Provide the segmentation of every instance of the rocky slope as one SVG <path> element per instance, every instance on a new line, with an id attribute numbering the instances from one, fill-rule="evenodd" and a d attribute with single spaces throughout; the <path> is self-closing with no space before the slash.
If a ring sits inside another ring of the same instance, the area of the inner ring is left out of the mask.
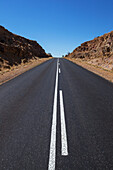
<path id="1" fill-rule="evenodd" d="M 35 41 L 30 40 L 20 36 L 14 34 L 10 32 L 6 29 L 4 27 L 0 26 L 0 70 L 2 70 L 4 68 L 10 68 L 11 66 L 21 64 L 22 62 L 24 63 L 30 60 L 31 59 L 39 57 L 39 58 L 43 58 L 50 57 L 49 55 L 45 53 L 44 49 Z"/>
<path id="2" fill-rule="evenodd" d="M 105 34 L 90 41 L 85 42 L 75 49 L 73 52 L 66 56 L 66 57 L 80 59 L 86 61 L 91 64 L 95 65 L 100 66 L 106 69 L 111 70 L 113 69 L 113 31 L 112 31 L 109 33 Z"/>

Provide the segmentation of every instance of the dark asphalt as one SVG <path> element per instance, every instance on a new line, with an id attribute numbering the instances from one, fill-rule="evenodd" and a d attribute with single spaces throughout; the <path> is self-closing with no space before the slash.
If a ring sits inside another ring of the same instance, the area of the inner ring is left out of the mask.
<path id="1" fill-rule="evenodd" d="M 59 74 L 58 94 L 57 123 L 57 135 L 56 158 L 56 170 L 113 170 L 113 84 L 98 76 L 65 59 L 60 59 L 60 64 L 61 74 Z M 57 63 L 57 59 L 51 59 L 19 76 L 0 86 L 0 170 L 47 170 L 48 167 L 51 132 L 52 114 L 54 94 Z M 67 133 L 68 148 L 69 154 L 68 156 L 61 156 L 61 130 L 60 119 L 59 92 L 60 88 L 63 91 Z"/>

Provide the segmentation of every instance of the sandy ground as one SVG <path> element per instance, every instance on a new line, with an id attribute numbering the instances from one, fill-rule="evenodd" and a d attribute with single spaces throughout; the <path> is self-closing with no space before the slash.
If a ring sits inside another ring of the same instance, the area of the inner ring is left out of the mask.
<path id="1" fill-rule="evenodd" d="M 101 67 L 87 63 L 86 61 L 81 61 L 83 60 L 79 59 L 68 58 L 67 57 L 65 58 L 77 64 L 78 65 L 79 65 L 88 70 L 102 77 L 111 82 L 113 82 L 113 71 L 112 71 L 105 69 L 104 69 Z"/>
<path id="2" fill-rule="evenodd" d="M 13 66 L 11 69 L 7 69 L 0 71 L 0 85 L 8 81 L 21 74 L 29 70 L 38 65 L 39 65 L 44 62 L 50 59 L 51 58 L 42 58 L 44 59 L 39 59 L 31 60 L 27 63 L 24 64 L 23 62 L 22 64 L 17 66 Z"/>

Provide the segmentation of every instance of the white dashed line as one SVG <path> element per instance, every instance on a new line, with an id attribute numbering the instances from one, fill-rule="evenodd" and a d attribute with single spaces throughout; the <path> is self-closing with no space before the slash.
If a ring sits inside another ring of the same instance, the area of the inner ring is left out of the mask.
<path id="1" fill-rule="evenodd" d="M 61 73 L 61 69 L 59 67 L 59 73 Z"/>
<path id="2" fill-rule="evenodd" d="M 57 61 L 57 65 L 56 78 L 55 89 L 54 96 L 53 111 L 52 125 L 51 132 L 51 137 L 50 148 L 49 159 L 48 170 L 55 170 L 55 163 L 56 159 L 55 161 L 56 157 L 56 133 L 57 119 L 57 100 L 58 86 L 58 59 Z"/>
<path id="3" fill-rule="evenodd" d="M 61 73 L 61 69 L 59 68 L 60 62 L 59 64 L 59 59 L 57 59 L 57 63 L 56 78 L 55 87 L 54 96 L 53 111 L 52 124 L 51 131 L 51 135 L 50 148 L 49 157 L 48 170 L 55 170 L 56 154 L 56 136 L 57 120 L 57 103 L 58 87 L 58 72 Z M 60 99 L 60 110 L 61 126 L 61 155 L 63 156 L 67 156 L 68 154 L 68 150 L 67 137 L 66 130 L 65 115 L 64 110 L 63 97 L 62 90 L 59 91 Z"/>
<path id="4" fill-rule="evenodd" d="M 62 90 L 59 91 L 60 95 L 60 111 L 61 125 L 61 153 L 63 156 L 67 156 L 68 154 L 67 138 L 66 132 L 66 128 L 65 117 L 64 110 L 63 97 Z"/>

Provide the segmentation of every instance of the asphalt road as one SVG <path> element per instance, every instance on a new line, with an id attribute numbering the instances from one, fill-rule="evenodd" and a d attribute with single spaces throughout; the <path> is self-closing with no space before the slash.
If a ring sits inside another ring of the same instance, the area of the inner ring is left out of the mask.
<path id="1" fill-rule="evenodd" d="M 65 59 L 51 59 L 19 76 L 0 86 L 0 170 L 75 170 L 113 170 L 113 84 L 98 76 Z"/>

